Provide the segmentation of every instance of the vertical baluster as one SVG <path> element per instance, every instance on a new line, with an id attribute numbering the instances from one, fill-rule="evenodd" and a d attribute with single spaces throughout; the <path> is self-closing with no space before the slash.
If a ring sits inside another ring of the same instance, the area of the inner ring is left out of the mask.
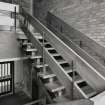
<path id="1" fill-rule="evenodd" d="M 5 83 L 6 90 L 5 90 L 7 93 L 7 80 Z"/>
<path id="2" fill-rule="evenodd" d="M 45 35 L 44 37 L 45 33 L 43 31 L 43 42 L 42 47 L 42 51 L 43 63 L 43 73 L 45 74 L 46 73 L 45 60 L 44 50 L 44 46 L 45 42 L 44 43 L 45 38 L 44 40 Z"/>
<path id="3" fill-rule="evenodd" d="M 8 90 L 10 93 L 10 79 L 8 82 Z"/>
<path id="4" fill-rule="evenodd" d="M 8 80 L 7 83 L 7 93 L 9 91 L 8 84 Z"/>
<path id="5" fill-rule="evenodd" d="M 8 76 L 7 73 L 7 62 L 5 65 L 5 76 L 7 77 Z"/>
<path id="6" fill-rule="evenodd" d="M 82 48 L 83 47 L 83 43 L 80 39 L 80 47 Z"/>
<path id="7" fill-rule="evenodd" d="M 1 72 L 2 72 L 1 67 L 1 63 L 0 66 L 0 79 L 2 75 Z"/>
<path id="8" fill-rule="evenodd" d="M 14 21 L 15 31 L 16 33 L 16 24 L 17 26 L 16 21 L 16 7 L 15 5 L 14 12 Z"/>
<path id="9" fill-rule="evenodd" d="M 72 101 L 74 98 L 74 85 L 75 77 L 74 66 L 74 62 L 72 60 L 71 66 L 73 75 L 72 78 Z"/>
<path id="10" fill-rule="evenodd" d="M 8 76 L 10 76 L 10 63 L 8 63 Z"/>
<path id="11" fill-rule="evenodd" d="M 4 87 L 4 81 L 2 82 L 3 84 L 3 94 L 5 92 Z"/>
<path id="12" fill-rule="evenodd" d="M 4 77 L 4 64 L 2 64 L 2 77 Z"/>
<path id="13" fill-rule="evenodd" d="M 3 77 L 2 72 L 3 72 L 2 67 L 3 69 L 3 64 L 1 64 L 1 79 Z"/>

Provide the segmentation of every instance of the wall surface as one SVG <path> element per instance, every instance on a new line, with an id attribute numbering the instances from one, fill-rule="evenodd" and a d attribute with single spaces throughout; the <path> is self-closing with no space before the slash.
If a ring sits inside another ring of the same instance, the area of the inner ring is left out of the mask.
<path id="1" fill-rule="evenodd" d="M 33 12 L 33 0 L 21 0 L 20 5 L 26 9 L 26 11 L 32 14 Z"/>
<path id="2" fill-rule="evenodd" d="M 73 1 L 72 3 L 72 0 L 34 0 L 34 15 L 43 22 L 45 23 L 46 18 L 48 10 L 49 11 L 53 11 L 51 10 L 56 11 L 57 8 L 60 8 L 73 4 L 74 0 Z"/>
<path id="3" fill-rule="evenodd" d="M 46 21 L 47 12 L 50 11 L 56 12 L 58 9 L 65 8 L 70 8 L 68 7 L 81 4 L 85 4 L 90 3 L 90 4 L 94 2 L 100 3 L 101 2 L 105 0 L 34 0 L 34 15 L 43 22 L 46 23 L 45 21 Z"/>

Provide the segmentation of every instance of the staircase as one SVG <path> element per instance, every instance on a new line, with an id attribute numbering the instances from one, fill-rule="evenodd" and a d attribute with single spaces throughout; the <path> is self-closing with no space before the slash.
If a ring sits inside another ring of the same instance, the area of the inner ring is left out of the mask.
<path id="1" fill-rule="evenodd" d="M 43 64 L 43 59 L 41 55 L 38 56 L 37 53 L 37 49 L 32 47 L 32 42 L 31 44 L 28 40 L 27 43 L 26 43 L 22 40 L 27 40 L 29 39 L 26 37 L 18 37 L 19 42 L 22 42 L 21 48 L 22 47 L 24 51 L 27 56 L 30 56 L 31 59 L 34 59 L 34 66 L 38 73 L 38 74 L 43 82 L 47 90 L 54 102 L 58 103 L 59 102 L 70 101 L 70 98 L 66 95 L 65 88 L 60 82 L 56 75 L 57 74 L 54 74 L 50 67 L 46 64 L 47 63 Z M 47 50 L 50 55 L 50 56 L 54 58 L 57 65 L 61 67 L 67 74 L 69 77 L 72 83 L 73 74 L 74 75 L 74 79 L 75 87 L 79 89 L 77 90 L 80 91 L 88 98 L 90 98 L 97 94 L 97 92 L 93 89 L 89 85 L 86 81 L 81 78 L 81 77 L 75 70 L 75 68 L 72 68 L 72 66 L 73 65 L 71 65 L 66 61 L 64 59 L 52 46 L 49 41 L 43 40 L 43 39 L 41 35 L 39 34 L 37 34 L 41 36 L 36 36 L 36 40 L 40 43 L 40 45 L 44 44 L 42 42 L 44 41 L 45 42 L 44 45 L 45 49 Z M 35 53 L 37 54 L 32 54 Z M 72 70 L 73 69 L 74 69 L 74 71 Z M 30 54 L 29 52 L 30 50 Z M 34 49 L 36 50 L 33 50 Z"/>
<path id="2" fill-rule="evenodd" d="M 67 58 L 66 60 L 64 56 L 58 49 L 51 41 L 51 39 L 46 38 L 46 36 L 44 37 L 43 33 L 38 31 L 36 32 L 30 32 L 29 27 L 23 25 L 24 27 L 21 26 L 21 30 L 19 27 L 16 31 L 17 35 L 17 39 L 20 45 L 21 51 L 26 58 L 31 60 L 32 62 L 32 67 L 37 71 L 38 75 L 38 76 L 44 85 L 46 91 L 51 98 L 54 103 L 68 102 L 71 101 L 71 94 L 69 93 L 70 91 L 73 95 L 72 99 L 73 98 L 75 99 L 84 98 L 89 99 L 93 97 L 98 94 L 97 90 L 94 89 L 78 72 L 77 65 L 73 62 L 75 62 L 75 59 L 70 58 L 68 62 Z M 5 30 L 11 30 L 9 29 L 13 26 L 14 28 L 14 23 L 7 23 L 10 25 L 8 29 L 5 28 Z M 77 57 L 79 59 L 77 54 L 71 50 L 71 51 L 73 54 L 73 56 Z M 45 26 L 44 27 L 45 32 L 50 32 Z M 6 18 L 10 16 L 8 15 L 5 14 L 5 13 L 1 14 L 4 16 L 4 14 Z M 43 25 L 39 27 L 41 32 L 43 29 Z M 1 26 L 8 26 L 8 25 L 3 23 Z M 60 41 L 59 37 L 58 39 L 57 37 L 56 40 Z M 4 28 L 0 28 L 0 29 L 4 31 Z M 9 22 L 13 21 L 11 19 L 11 21 L 8 19 Z M 40 23 L 36 24 L 39 26 Z M 62 44 L 63 45 L 64 45 L 63 41 Z M 78 43 L 82 46 L 82 44 Z M 73 90 L 74 88 L 74 92 L 72 92 Z M 35 24 L 34 22 L 32 25 Z M 37 26 L 36 29 L 34 30 L 37 30 Z M 77 41 L 76 41 L 77 43 L 79 42 Z M 33 21 L 33 18 L 32 19 Z M 36 23 L 36 20 L 35 21 Z M 80 59 L 81 61 L 81 58 Z"/>

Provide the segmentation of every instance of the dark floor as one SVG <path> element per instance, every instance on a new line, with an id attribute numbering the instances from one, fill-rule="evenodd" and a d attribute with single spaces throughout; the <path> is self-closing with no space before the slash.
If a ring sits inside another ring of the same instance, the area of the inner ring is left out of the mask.
<path id="1" fill-rule="evenodd" d="M 29 99 L 28 95 L 27 97 L 25 93 L 21 92 L 19 92 L 19 93 L 12 95 L 0 98 L 0 105 L 22 105 L 26 104 L 26 103 L 31 101 L 31 99 Z"/>

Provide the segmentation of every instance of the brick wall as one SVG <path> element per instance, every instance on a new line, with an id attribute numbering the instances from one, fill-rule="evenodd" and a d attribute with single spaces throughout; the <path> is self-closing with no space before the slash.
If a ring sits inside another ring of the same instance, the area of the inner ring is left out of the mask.
<path id="1" fill-rule="evenodd" d="M 57 8 L 65 7 L 65 6 L 73 4 L 74 3 L 70 0 L 34 0 L 34 15 L 39 19 L 44 22 L 45 22 L 47 14 L 48 11 L 55 10 L 55 12 Z"/>
<path id="2" fill-rule="evenodd" d="M 21 0 L 21 6 L 25 8 L 27 12 L 32 13 L 33 9 L 33 0 Z"/>
<path id="3" fill-rule="evenodd" d="M 34 15 L 43 22 L 45 23 L 46 18 L 47 14 L 47 12 L 53 10 L 54 13 L 58 8 L 67 8 L 71 6 L 75 6 L 75 3 L 77 5 L 81 4 L 85 4 L 86 5 L 88 3 L 96 2 L 99 3 L 105 0 L 34 0 Z"/>

